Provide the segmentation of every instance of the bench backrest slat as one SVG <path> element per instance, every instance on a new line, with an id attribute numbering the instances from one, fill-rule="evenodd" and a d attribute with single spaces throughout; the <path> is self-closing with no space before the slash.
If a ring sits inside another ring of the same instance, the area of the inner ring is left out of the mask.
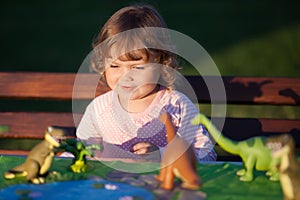
<path id="1" fill-rule="evenodd" d="M 219 100 L 217 95 L 214 96 L 214 102 L 233 104 L 251 104 L 286 105 L 300 105 L 300 78 L 290 78 L 268 77 L 222 77 L 224 85 L 226 92 L 226 103 Z M 203 78 L 198 76 L 186 76 L 187 79 L 190 83 L 196 93 L 198 101 L 204 103 L 209 103 L 211 99 L 210 93 L 207 88 L 207 82 L 210 88 L 214 89 L 213 83 L 219 79 L 218 77 L 205 77 L 206 83 Z M 215 91 L 216 90 L 220 89 L 215 87 Z"/>
<path id="2" fill-rule="evenodd" d="M 9 126 L 9 132 L 4 132 L 0 134 L 0 138 L 21 138 L 42 139 L 47 127 L 51 125 L 65 127 L 74 127 L 81 120 L 82 114 L 63 113 L 53 112 L 0 112 L 0 124 Z"/>
<path id="3" fill-rule="evenodd" d="M 21 72 L 16 73 L 6 72 L 0 72 L 0 98 L 4 98 L 27 99 L 31 98 L 40 99 L 55 99 L 62 100 L 81 99 L 91 99 L 100 94 L 105 92 L 109 89 L 99 83 L 99 76 L 96 74 L 80 74 L 78 75 L 74 73 L 43 73 Z M 233 104 L 257 104 L 280 105 L 300 105 L 300 79 L 296 78 L 284 78 L 272 77 L 268 78 L 260 77 L 223 77 L 224 84 L 226 91 L 226 103 Z M 197 98 L 200 103 L 209 103 L 211 100 L 210 92 L 209 94 L 206 83 L 201 76 L 186 76 L 187 79 L 196 92 Z M 219 77 L 206 77 L 206 79 L 209 84 L 214 84 L 214 80 Z M 73 88 L 75 80 L 78 81 L 76 85 L 76 93 L 73 94 Z M 215 98 L 214 102 L 225 103 Z M 214 85 L 209 85 L 212 89 Z"/>
<path id="4" fill-rule="evenodd" d="M 71 100 L 72 98 L 77 99 L 91 99 L 98 95 L 107 91 L 107 88 L 98 86 L 94 84 L 99 82 L 99 76 L 96 74 L 82 74 L 78 75 L 74 73 L 50 73 L 28 72 L 0 72 L 0 98 L 27 99 L 34 99 L 57 100 Z M 76 92 L 73 96 L 73 88 L 75 80 L 81 81 L 76 88 Z"/>
<path id="5" fill-rule="evenodd" d="M 4 124 L 9 126 L 10 128 L 9 132 L 5 132 L 0 134 L 0 138 L 27 138 L 42 139 L 44 136 L 44 132 L 45 128 L 51 125 L 66 127 L 74 127 L 80 121 L 82 114 L 63 113 L 35 112 L 14 112 L 16 113 L 8 112 L 0 113 L 0 124 Z M 255 136 L 263 135 L 264 136 L 281 133 L 290 133 L 296 137 L 300 139 L 300 119 L 291 120 L 289 119 L 266 119 L 244 118 L 226 118 L 223 129 L 224 134 L 229 136 L 233 139 L 240 140 Z M 221 119 L 215 118 L 213 120 L 217 127 L 221 126 Z"/>

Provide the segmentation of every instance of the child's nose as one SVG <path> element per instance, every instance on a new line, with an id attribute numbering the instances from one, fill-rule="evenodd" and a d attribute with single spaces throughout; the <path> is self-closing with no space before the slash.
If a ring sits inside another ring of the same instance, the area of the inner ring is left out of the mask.
<path id="1" fill-rule="evenodd" d="M 124 70 L 124 72 L 122 78 L 123 81 L 129 81 L 133 80 L 132 71 L 129 69 L 128 69 Z"/>

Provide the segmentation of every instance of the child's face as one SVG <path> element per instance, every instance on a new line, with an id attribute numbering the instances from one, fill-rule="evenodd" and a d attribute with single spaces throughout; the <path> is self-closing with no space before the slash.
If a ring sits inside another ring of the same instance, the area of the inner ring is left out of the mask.
<path id="1" fill-rule="evenodd" d="M 150 94 L 156 87 L 159 80 L 160 74 L 160 70 L 161 68 L 159 64 L 152 63 L 148 63 L 145 58 L 138 60 L 122 60 L 118 59 L 113 62 L 108 67 L 105 72 L 107 82 L 111 89 L 115 90 L 118 94 L 131 100 L 141 99 L 145 97 Z"/>

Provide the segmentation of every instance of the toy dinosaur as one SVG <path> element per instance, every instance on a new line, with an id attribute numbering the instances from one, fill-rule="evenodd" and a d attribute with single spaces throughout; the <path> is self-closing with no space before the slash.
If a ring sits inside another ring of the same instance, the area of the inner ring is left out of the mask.
<path id="1" fill-rule="evenodd" d="M 86 166 L 87 161 L 86 156 L 89 156 L 93 157 L 94 156 L 93 149 L 101 150 L 101 146 L 94 144 L 86 146 L 83 142 L 75 138 L 74 139 L 75 133 L 75 132 L 74 128 L 68 127 L 50 126 L 49 125 L 48 130 L 54 138 L 60 141 L 60 147 L 55 149 L 57 153 L 66 152 L 73 154 L 74 158 L 72 164 L 70 168 L 73 172 L 78 173 L 85 172 L 87 164 Z"/>
<path id="2" fill-rule="evenodd" d="M 177 136 L 173 125 L 170 118 L 169 114 L 162 114 L 160 117 L 160 121 L 165 124 L 168 144 L 163 155 L 161 165 L 161 169 L 159 174 L 156 178 L 162 183 L 160 187 L 167 190 L 171 190 L 174 186 L 174 180 L 177 176 L 182 182 L 181 186 L 184 188 L 195 190 L 201 187 L 201 181 L 196 171 L 196 159 L 193 151 L 189 144 L 187 144 L 184 140 Z"/>
<path id="3" fill-rule="evenodd" d="M 54 147 L 59 147 L 59 143 L 50 135 L 48 131 L 46 131 L 45 136 L 43 141 L 38 144 L 31 150 L 26 159 L 24 163 L 20 165 L 15 167 L 9 171 L 5 172 L 5 178 L 8 179 L 12 179 L 16 177 L 21 176 L 26 177 L 27 180 L 33 182 L 31 183 L 37 184 L 44 183 L 45 181 L 43 175 L 45 175 L 48 171 L 51 166 L 54 154 L 54 150 L 53 152 Z"/>
<path id="4" fill-rule="evenodd" d="M 93 157 L 94 155 L 92 149 L 102 150 L 100 149 L 102 148 L 98 145 L 93 145 L 85 146 L 83 142 L 78 140 L 74 138 L 70 138 L 62 141 L 61 142 L 59 150 L 61 150 L 72 153 L 74 156 L 73 162 L 71 166 L 70 167 L 72 171 L 78 173 L 85 172 L 86 170 L 86 163 L 87 161 L 86 156 L 90 156 Z"/>
<path id="5" fill-rule="evenodd" d="M 267 140 L 266 146 L 272 150 L 272 157 L 280 159 L 279 169 L 280 177 L 281 184 L 284 195 L 285 200 L 300 200 L 300 164 L 297 160 L 295 154 L 295 142 L 291 136 L 287 134 L 282 134 L 282 135 L 270 137 Z"/>
<path id="6" fill-rule="evenodd" d="M 253 181 L 253 169 L 261 171 L 267 171 L 266 175 L 270 176 L 270 180 L 275 181 L 279 180 L 279 175 L 276 169 L 276 162 L 279 162 L 275 159 L 272 159 L 271 155 L 271 151 L 265 145 L 266 141 L 266 137 L 254 137 L 241 141 L 234 141 L 222 135 L 222 134 L 206 116 L 202 114 L 198 114 L 192 121 L 192 124 L 203 124 L 208 130 L 208 131 L 213 138 L 219 145 L 223 149 L 228 152 L 235 155 L 239 155 L 242 159 L 244 168 L 236 172 L 239 177 L 241 181 Z"/>

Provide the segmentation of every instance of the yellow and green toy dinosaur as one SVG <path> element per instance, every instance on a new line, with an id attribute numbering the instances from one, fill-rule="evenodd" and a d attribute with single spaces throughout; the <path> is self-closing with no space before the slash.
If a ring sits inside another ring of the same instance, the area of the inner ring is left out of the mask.
<path id="1" fill-rule="evenodd" d="M 242 158 L 244 168 L 236 172 L 239 177 L 241 181 L 253 181 L 253 170 L 255 169 L 259 171 L 267 171 L 266 175 L 270 176 L 270 180 L 275 181 L 279 180 L 279 176 L 278 172 L 276 168 L 276 163 L 278 163 L 278 159 L 273 159 L 271 155 L 271 150 L 265 146 L 266 142 L 266 137 L 254 137 L 241 141 L 235 141 L 228 138 L 223 135 L 205 115 L 199 114 L 192 120 L 191 124 L 201 124 L 205 126 L 210 134 L 220 147 L 226 151 L 234 155 L 238 155 Z"/>
<path id="2" fill-rule="evenodd" d="M 74 157 L 72 165 L 70 167 L 71 170 L 76 173 L 86 172 L 87 163 L 87 159 L 86 156 L 90 156 L 93 157 L 94 155 L 93 151 L 91 150 L 101 150 L 101 146 L 99 145 L 94 144 L 90 145 L 85 145 L 82 141 L 78 140 L 75 138 L 70 138 L 61 142 L 60 146 L 58 150 L 59 152 L 60 150 L 72 153 Z"/>
<path id="3" fill-rule="evenodd" d="M 44 140 L 39 143 L 31 150 L 26 159 L 25 162 L 20 165 L 13 168 L 5 172 L 4 178 L 8 179 L 12 179 L 16 177 L 26 177 L 27 180 L 30 181 L 35 184 L 40 184 L 45 182 L 44 174 L 48 174 L 47 173 L 51 166 L 53 159 L 54 155 L 54 149 L 55 147 L 59 147 L 60 144 L 46 131 L 45 135 Z"/>
<path id="4" fill-rule="evenodd" d="M 296 147 L 295 142 L 292 136 L 287 134 L 282 134 L 282 135 L 270 137 L 267 140 L 266 146 L 272 150 L 272 156 L 275 158 L 279 158 L 280 160 L 278 167 L 280 174 L 280 180 L 285 200 L 300 200 L 300 162 L 297 160 L 295 150 L 296 152 Z"/>

